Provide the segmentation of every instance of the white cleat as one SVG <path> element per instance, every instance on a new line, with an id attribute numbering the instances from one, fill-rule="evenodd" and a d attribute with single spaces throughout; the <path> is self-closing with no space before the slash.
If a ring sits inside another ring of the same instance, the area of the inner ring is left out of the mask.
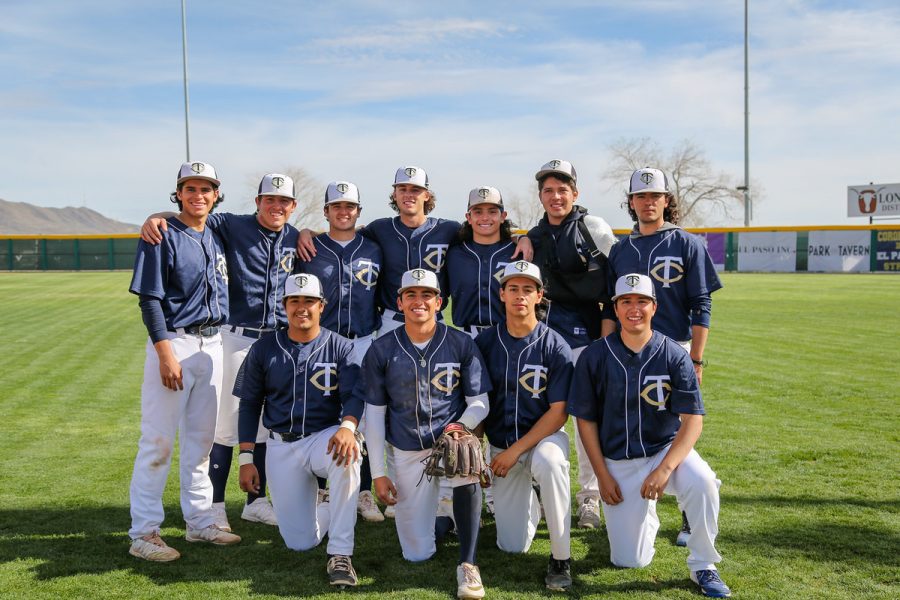
<path id="1" fill-rule="evenodd" d="M 240 543 L 241 537 L 235 534 L 221 530 L 217 526 L 213 525 L 202 529 L 187 529 L 186 534 L 186 540 L 190 542 L 206 542 L 218 545 L 230 545 Z"/>
<path id="2" fill-rule="evenodd" d="M 366 521 L 373 522 L 380 522 L 384 521 L 384 516 L 381 512 L 376 504 L 373 496 L 370 491 L 364 491 L 359 494 L 357 507 L 359 515 Z"/>
<path id="3" fill-rule="evenodd" d="M 477 600 L 485 597 L 485 591 L 481 579 L 479 570 L 477 566 L 469 563 L 463 562 L 457 568 L 457 579 L 458 583 L 457 598 L 464 599 Z"/>
<path id="4" fill-rule="evenodd" d="M 261 523 L 273 526 L 277 526 L 277 520 L 274 509 L 267 498 L 261 496 L 250 504 L 246 504 L 242 512 L 241 518 L 248 521 Z"/>
<path id="5" fill-rule="evenodd" d="M 129 554 L 142 559 L 155 562 L 170 562 L 180 558 L 180 553 L 166 544 L 159 535 L 158 531 L 152 534 L 134 539 L 129 550 Z"/>

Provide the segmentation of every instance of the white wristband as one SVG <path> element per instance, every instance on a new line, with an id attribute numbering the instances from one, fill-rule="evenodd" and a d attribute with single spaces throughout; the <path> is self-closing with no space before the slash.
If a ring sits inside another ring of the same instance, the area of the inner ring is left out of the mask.
<path id="1" fill-rule="evenodd" d="M 351 433 L 355 433 L 356 429 L 356 424 L 349 420 L 344 420 L 340 425 L 341 429 L 342 428 L 348 429 Z"/>
<path id="2" fill-rule="evenodd" d="M 254 456 L 252 452 L 244 452 L 239 454 L 239 465 L 242 466 L 254 463 Z"/>

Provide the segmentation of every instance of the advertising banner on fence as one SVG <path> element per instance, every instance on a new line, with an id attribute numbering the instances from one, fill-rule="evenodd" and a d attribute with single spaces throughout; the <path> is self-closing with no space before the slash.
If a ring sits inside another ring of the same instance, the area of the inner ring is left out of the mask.
<path id="1" fill-rule="evenodd" d="M 870 268 L 870 258 L 871 232 L 867 230 L 828 230 L 824 231 L 810 231 L 808 239 L 808 271 L 841 272 L 868 272 Z"/>
<path id="2" fill-rule="evenodd" d="M 780 231 L 778 232 L 741 232 L 738 237 L 738 271 L 792 272 L 796 270 L 796 231 Z"/>
<path id="3" fill-rule="evenodd" d="M 885 271 L 900 272 L 900 230 L 879 230 L 874 232 L 874 251 L 876 256 L 875 267 L 876 271 Z"/>
<path id="4" fill-rule="evenodd" d="M 714 232 L 704 234 L 708 251 L 717 271 L 724 271 L 726 262 L 726 250 L 727 234 Z"/>
<path id="5" fill-rule="evenodd" d="M 900 217 L 900 184 L 869 184 L 865 185 L 851 186 L 847 188 L 848 202 L 848 210 L 847 215 L 851 217 L 877 217 L 881 216 Z"/>

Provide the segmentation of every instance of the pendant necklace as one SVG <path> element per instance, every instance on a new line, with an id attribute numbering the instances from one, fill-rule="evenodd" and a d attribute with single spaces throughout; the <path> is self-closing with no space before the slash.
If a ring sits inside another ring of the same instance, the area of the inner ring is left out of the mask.
<path id="1" fill-rule="evenodd" d="M 432 340 L 434 339 L 434 335 L 428 342 L 424 349 L 424 351 L 420 352 L 417 346 L 413 342 L 412 345 L 416 352 L 419 356 L 419 365 L 424 369 L 427 365 L 426 356 Z"/>

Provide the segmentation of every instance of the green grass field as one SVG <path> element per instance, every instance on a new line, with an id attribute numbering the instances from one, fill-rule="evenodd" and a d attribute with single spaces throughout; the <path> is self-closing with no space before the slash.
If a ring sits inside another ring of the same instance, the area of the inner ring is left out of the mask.
<path id="1" fill-rule="evenodd" d="M 0 354 L 3 358 L 0 431 L 0 597 L 55 598 L 63 597 L 196 598 L 272 597 L 455 598 L 455 542 L 448 542 L 428 564 L 412 565 L 401 560 L 393 523 L 359 523 L 354 563 L 362 579 L 359 589 L 342 593 L 329 589 L 324 577 L 324 547 L 305 553 L 288 552 L 274 528 L 239 521 L 242 498 L 233 475 L 228 501 L 230 520 L 244 542 L 230 549 L 185 543 L 174 470 L 166 491 L 167 527 L 162 533 L 184 556 L 173 564 L 150 564 L 128 556 L 128 484 L 137 441 L 145 337 L 135 298 L 127 293 L 129 273 L 0 274 Z M 900 341 L 900 278 L 888 275 L 727 274 L 723 291 L 717 292 L 703 388 L 708 414 L 698 449 L 723 481 L 718 547 L 724 558 L 719 570 L 738 598 L 900 598 L 900 413 L 897 359 Z M 661 529 L 653 565 L 635 571 L 610 566 L 605 532 L 573 529 L 573 598 L 698 598 L 685 567 L 686 551 L 673 543 L 679 520 L 673 499 L 660 503 Z M 479 561 L 489 598 L 538 598 L 550 596 L 541 583 L 550 545 L 543 529 L 528 555 L 507 555 L 496 549 L 494 523 L 486 519 L 479 545 Z"/>

